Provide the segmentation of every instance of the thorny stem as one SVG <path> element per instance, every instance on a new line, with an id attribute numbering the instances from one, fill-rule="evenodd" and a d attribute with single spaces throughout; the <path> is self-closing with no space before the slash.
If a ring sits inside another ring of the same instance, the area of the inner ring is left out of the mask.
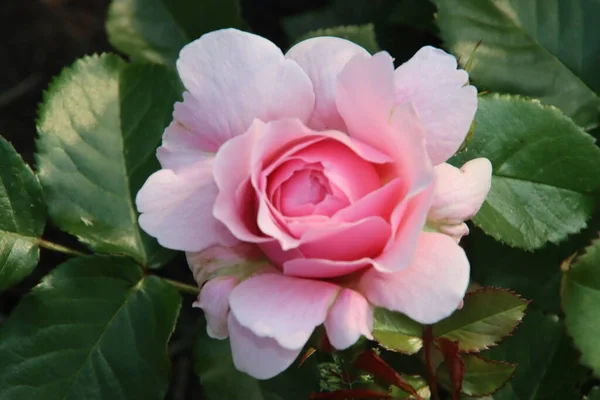
<path id="1" fill-rule="evenodd" d="M 439 396 L 436 378 L 432 363 L 431 356 L 431 348 L 433 344 L 433 335 L 431 326 L 426 326 L 424 333 L 424 344 L 425 360 L 428 378 L 428 382 L 433 400 L 438 400 L 441 398 Z"/>
<path id="2" fill-rule="evenodd" d="M 41 239 L 40 239 L 38 243 L 40 247 L 41 247 L 58 252 L 74 256 L 84 256 L 88 255 L 88 254 L 69 248 L 65 246 Z"/>
<path id="3" fill-rule="evenodd" d="M 194 286 L 177 281 L 164 278 L 161 277 L 161 279 L 179 291 L 185 293 L 190 294 L 196 296 L 199 294 L 199 289 L 195 286 Z"/>

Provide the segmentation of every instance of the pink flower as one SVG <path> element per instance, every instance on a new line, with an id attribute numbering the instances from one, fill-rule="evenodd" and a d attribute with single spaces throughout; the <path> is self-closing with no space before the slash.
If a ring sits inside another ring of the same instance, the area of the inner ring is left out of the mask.
<path id="1" fill-rule="evenodd" d="M 281 372 L 294 361 L 317 326 L 324 324 L 330 343 L 339 350 L 351 346 L 361 335 L 371 339 L 374 305 L 401 312 L 422 323 L 434 323 L 452 313 L 461 302 L 469 280 L 469 262 L 457 242 L 468 230 L 463 222 L 477 212 L 490 188 L 491 164 L 483 158 L 466 163 L 461 171 L 444 162 L 458 150 L 471 124 L 477 105 L 477 90 L 468 84 L 467 72 L 457 69 L 456 58 L 430 46 L 421 49 L 412 59 L 394 70 L 392 58 L 384 51 L 371 56 L 362 48 L 345 40 L 328 37 L 310 39 L 297 44 L 285 55 L 267 39 L 232 29 L 209 33 L 184 48 L 176 65 L 186 90 L 183 102 L 175 105 L 174 120 L 165 132 L 158 156 L 163 168 L 151 176 L 137 196 L 141 227 L 166 247 L 186 251 L 191 268 L 202 290 L 196 305 L 205 311 L 210 336 L 230 339 L 235 365 L 256 378 L 267 379 Z"/>

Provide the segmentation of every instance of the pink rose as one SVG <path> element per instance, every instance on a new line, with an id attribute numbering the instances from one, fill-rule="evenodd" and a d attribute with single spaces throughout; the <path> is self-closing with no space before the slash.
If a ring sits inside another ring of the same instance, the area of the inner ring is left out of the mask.
<path id="1" fill-rule="evenodd" d="M 395 70 L 391 56 L 384 51 L 370 56 L 364 49 L 348 41 L 329 37 L 310 39 L 296 45 L 285 55 L 268 39 L 231 29 L 209 33 L 183 48 L 176 66 L 186 89 L 183 102 L 175 105 L 174 120 L 165 132 L 158 156 L 163 168 L 151 176 L 137 196 L 141 227 L 166 247 L 185 251 L 201 291 L 197 304 L 205 312 L 211 337 L 229 338 L 236 367 L 262 380 L 282 372 L 295 360 L 317 326 L 324 324 L 330 343 L 339 350 L 351 346 L 361 335 L 371 339 L 374 305 L 401 312 L 422 323 L 433 323 L 451 314 L 461 302 L 469 280 L 469 262 L 457 242 L 468 230 L 463 222 L 477 212 L 490 188 L 491 166 L 487 159 L 472 160 L 460 170 L 444 162 L 458 150 L 470 126 L 477 108 L 477 92 L 451 55 L 431 47 L 421 48 L 413 58 Z"/>

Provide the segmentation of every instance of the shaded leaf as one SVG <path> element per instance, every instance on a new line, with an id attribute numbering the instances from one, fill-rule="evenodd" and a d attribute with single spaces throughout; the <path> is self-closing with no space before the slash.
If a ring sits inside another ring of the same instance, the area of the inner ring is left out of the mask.
<path id="1" fill-rule="evenodd" d="M 559 245 L 549 244 L 538 250 L 532 252 L 510 247 L 496 241 L 476 227 L 472 227 L 469 235 L 463 239 L 462 243 L 466 244 L 467 253 L 471 266 L 471 280 L 485 286 L 491 286 L 509 288 L 531 301 L 533 306 L 543 311 L 556 314 L 561 312 L 560 297 L 561 263 L 584 246 L 589 243 L 591 237 L 596 236 L 600 228 L 600 213 L 596 212 L 588 223 L 588 227 Z"/>
<path id="2" fill-rule="evenodd" d="M 485 359 L 475 355 L 465 354 L 461 356 L 465 370 L 464 377 L 462 384 L 462 392 L 467 395 L 479 397 L 489 395 L 497 391 L 507 383 L 514 374 L 516 366 L 507 363 L 494 361 Z M 451 386 L 449 371 L 447 363 L 441 364 L 436 373 L 441 382 Z"/>
<path id="3" fill-rule="evenodd" d="M 595 207 L 594 193 L 600 191 L 600 150 L 594 143 L 594 139 L 562 114 L 558 109 L 542 105 L 538 102 L 507 95 L 488 95 L 480 97 L 476 120 L 476 131 L 465 151 L 455 156 L 451 161 L 455 165 L 463 165 L 466 161 L 479 157 L 487 157 L 493 164 L 492 186 L 490 192 L 473 222 L 489 235 L 509 245 L 530 250 L 538 248 L 549 242 L 555 243 L 584 228 Z"/>
<path id="4" fill-rule="evenodd" d="M 562 299 L 565 316 L 565 323 L 569 334 L 573 337 L 575 344 L 582 352 L 581 361 L 586 365 L 590 366 L 596 375 L 600 375 L 600 327 L 598 323 L 600 319 L 600 310 L 598 306 L 600 302 L 600 238 L 585 249 L 585 253 L 576 260 L 564 274 L 562 289 Z"/>
<path id="5" fill-rule="evenodd" d="M 419 351 L 423 347 L 422 332 L 423 329 L 421 325 L 403 314 L 395 312 L 382 308 L 375 308 L 374 319 L 373 335 L 380 345 L 392 351 L 399 351 L 406 354 L 413 354 Z"/>
<path id="6" fill-rule="evenodd" d="M 39 250 L 38 243 L 43 232 L 46 219 L 46 214 L 41 187 L 35 175 L 10 144 L 4 138 L 0 137 L 0 291 L 5 289 L 19 282 L 35 268 L 39 259 Z"/>
<path id="7" fill-rule="evenodd" d="M 159 167 L 155 154 L 164 129 L 171 119 L 173 105 L 180 97 L 182 91 L 176 73 L 160 66 L 145 64 L 126 64 L 114 54 L 83 58 L 61 73 L 45 95 L 38 122 L 39 134 L 37 160 L 40 179 L 46 195 L 50 217 L 58 227 L 74 235 L 97 252 L 127 254 L 143 264 L 152 267 L 160 266 L 173 254 L 160 247 L 158 243 L 140 230 L 137 223 L 138 216 L 134 202 L 137 192 L 148 176 Z"/>
<path id="8" fill-rule="evenodd" d="M 496 400 L 552 400 L 560 398 L 562 400 L 573 400 L 581 398 L 576 389 L 578 382 L 586 371 L 577 363 L 578 356 L 570 344 L 559 319 L 555 316 L 547 316 L 532 308 L 527 313 L 521 324 L 512 336 L 508 338 L 498 346 L 486 351 L 481 355 L 496 360 L 517 364 L 513 379 L 492 396 Z"/>
<path id="9" fill-rule="evenodd" d="M 269 380 L 257 380 L 244 373 L 237 370 L 233 363 L 229 340 L 216 340 L 208 337 L 204 328 L 199 335 L 194 348 L 194 354 L 195 372 L 199 377 L 203 387 L 205 396 L 211 400 L 307 400 L 312 392 L 318 392 L 319 386 L 319 380 L 315 357 L 309 357 L 301 366 L 297 361 L 284 372 Z"/>
<path id="10" fill-rule="evenodd" d="M 456 311 L 449 317 L 437 323 L 433 326 L 434 337 L 447 339 L 451 341 L 457 341 L 461 351 L 479 351 L 492 346 L 511 334 L 523 317 L 528 302 L 517 295 L 505 289 L 489 288 L 484 288 L 473 292 L 467 293 L 464 299 L 464 304 L 462 308 Z"/>
<path id="11" fill-rule="evenodd" d="M 232 27 L 237 28 L 241 27 L 242 23 L 238 0 L 204 0 L 200 1 L 186 0 L 113 0 L 109 8 L 106 26 L 109 40 L 114 47 L 134 58 L 162 64 L 173 65 L 182 47 L 205 33 L 219 29 Z"/>
<path id="12" fill-rule="evenodd" d="M 162 399 L 167 391 L 170 367 L 166 351 L 167 342 L 175 326 L 182 300 L 175 290 L 156 276 L 144 276 L 139 266 L 128 259 L 100 256 L 72 259 L 53 271 L 23 299 L 0 329 L 0 398 L 7 400 L 37 399 L 58 400 L 105 399 L 109 400 Z"/>
<path id="13" fill-rule="evenodd" d="M 331 36 L 346 39 L 357 44 L 373 54 L 379 51 L 379 47 L 377 43 L 373 24 L 369 23 L 364 25 L 357 25 L 341 26 L 316 30 L 308 32 L 300 37 L 297 42 L 315 37 L 324 36 Z"/>
<path id="14" fill-rule="evenodd" d="M 481 40 L 481 47 L 478 51 L 470 75 L 480 89 L 518 94 L 539 98 L 545 103 L 559 107 L 579 124 L 587 128 L 592 128 L 598 124 L 598 112 L 600 108 L 600 78 L 597 73 L 597 65 L 600 58 L 600 45 L 596 39 L 600 33 L 596 17 L 600 12 L 600 3 L 587 0 L 557 0 L 550 2 L 543 0 L 434 0 L 438 8 L 437 23 L 446 46 L 465 62 L 474 46 Z"/>

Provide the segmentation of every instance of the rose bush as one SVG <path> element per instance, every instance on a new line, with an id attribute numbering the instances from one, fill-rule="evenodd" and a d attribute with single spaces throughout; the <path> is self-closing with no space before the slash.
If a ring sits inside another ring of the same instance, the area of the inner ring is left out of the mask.
<path id="1" fill-rule="evenodd" d="M 236 367 L 259 379 L 270 378 L 287 368 L 299 354 L 315 328 L 323 323 L 331 344 L 337 349 L 349 348 L 361 335 L 371 339 L 374 305 L 401 312 L 422 323 L 433 323 L 451 314 L 461 302 L 469 280 L 469 262 L 457 241 L 469 231 L 463 221 L 475 215 L 490 188 L 491 166 L 487 159 L 474 159 L 458 169 L 444 162 L 456 152 L 468 132 L 477 107 L 477 90 L 469 85 L 467 72 L 457 69 L 455 57 L 428 46 L 394 71 L 393 59 L 384 51 L 371 56 L 366 50 L 344 39 L 325 37 L 310 39 L 293 46 L 285 55 L 270 41 L 252 34 L 230 29 L 209 33 L 182 49 L 176 68 L 186 89 L 182 102 L 175 105 L 174 120 L 166 130 L 157 153 L 162 169 L 149 178 L 136 197 L 141 227 L 166 247 L 185 251 L 201 291 L 197 304 L 206 314 L 209 336 L 230 339 Z"/>

